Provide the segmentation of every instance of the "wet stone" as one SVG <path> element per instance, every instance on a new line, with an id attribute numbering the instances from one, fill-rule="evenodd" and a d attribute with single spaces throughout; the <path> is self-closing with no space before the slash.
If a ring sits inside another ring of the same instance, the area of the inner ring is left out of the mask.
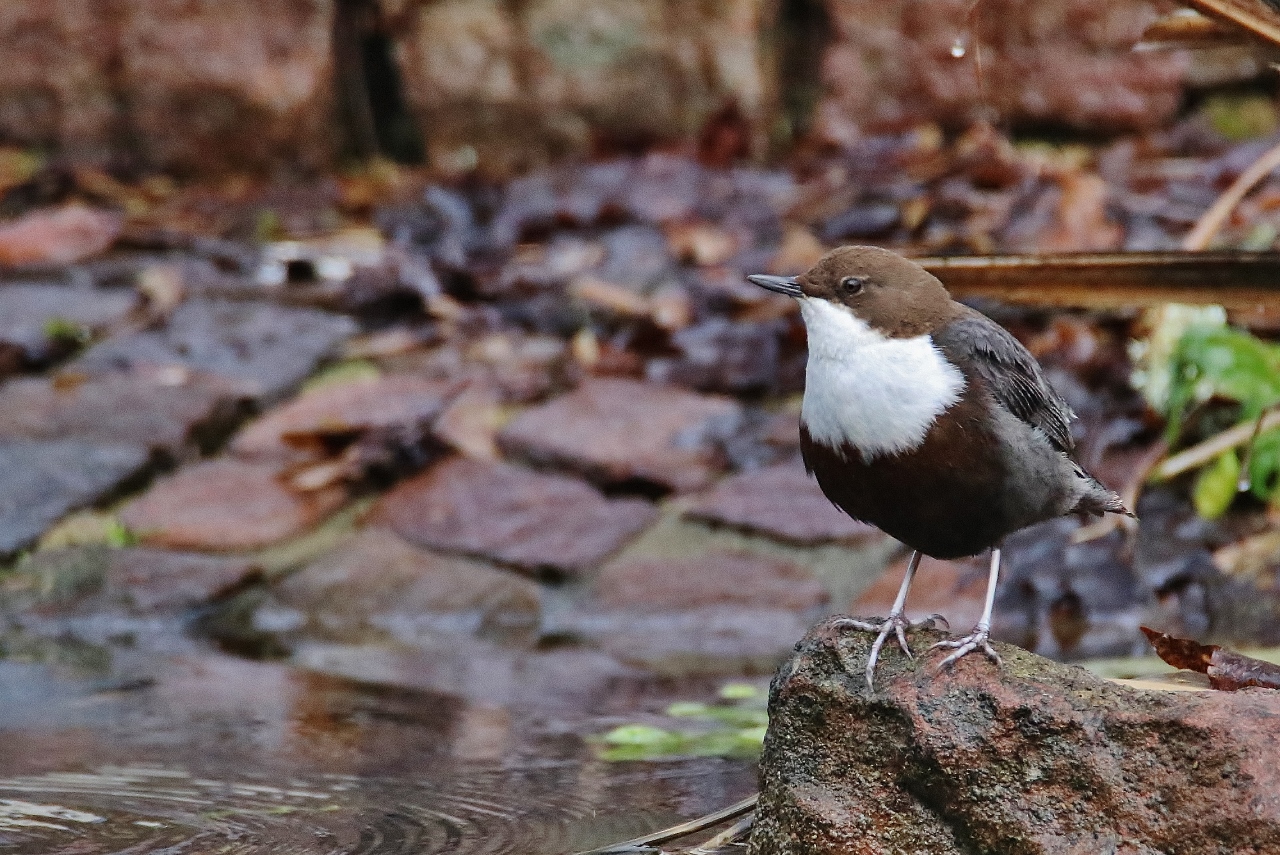
<path id="1" fill-rule="evenodd" d="M 823 223 L 821 227 L 821 236 L 829 243 L 837 243 L 851 239 L 870 238 L 886 234 L 898 224 L 900 217 L 899 205 L 892 202 L 866 202 L 855 206 Z"/>
<path id="2" fill-rule="evenodd" d="M 556 617 L 552 624 L 557 631 L 592 642 L 625 662 L 668 673 L 763 673 L 769 671 L 793 646 L 797 629 L 801 632 L 824 610 L 828 592 L 807 570 L 785 561 L 731 552 L 714 552 L 686 558 L 626 558 L 604 568 L 592 587 L 593 596 L 573 613 Z"/>
<path id="3" fill-rule="evenodd" d="M 439 555 L 420 550 L 388 530 L 373 528 L 359 533 L 351 541 L 283 580 L 275 592 L 280 607 L 295 609 L 305 616 L 299 632 L 318 640 L 352 643 L 390 639 L 408 644 L 450 633 L 502 638 L 521 634 L 530 640 L 539 622 L 540 592 L 536 582 L 473 560 Z"/>
<path id="4" fill-rule="evenodd" d="M 0 284 L 0 349 L 15 353 L 19 364 L 10 369 L 37 366 L 55 357 L 74 345 L 74 339 L 106 329 L 124 320 L 138 305 L 137 295 L 131 291 L 117 291 L 67 286 L 24 284 Z M 0 357 L 0 376 L 6 373 L 3 363 L 7 361 Z"/>
<path id="5" fill-rule="evenodd" d="M 605 248 L 595 241 L 589 241 L 575 235 L 555 235 L 546 245 L 528 244 L 519 246 L 503 269 L 499 281 L 499 292 L 517 289 L 530 290 L 545 290 L 563 286 L 569 279 L 584 273 L 598 265 L 605 257 Z"/>
<path id="6" fill-rule="evenodd" d="M 677 155 L 654 153 L 641 159 L 630 177 L 621 204 L 632 217 L 645 222 L 661 222 L 685 218 L 696 210 L 703 192 L 707 173 L 697 162 Z"/>
<path id="7" fill-rule="evenodd" d="M 494 389 L 506 403 L 528 402 L 541 399 L 572 384 L 580 370 L 564 341 L 547 335 L 527 335 L 509 332 L 496 332 L 469 336 L 463 341 L 451 341 L 440 346 L 383 359 L 382 363 L 388 370 L 462 382 Z"/>
<path id="8" fill-rule="evenodd" d="M 393 489 L 381 499 L 368 520 L 373 524 L 387 526 L 409 541 L 430 548 L 480 557 L 538 574 L 573 575 L 597 565 L 654 521 L 657 512 L 649 503 L 634 499 L 609 500 L 587 484 L 572 478 L 538 473 L 506 464 L 456 459 L 444 462 Z"/>
<path id="9" fill-rule="evenodd" d="M 251 560 L 168 551 L 143 547 L 119 548 L 88 546 L 38 552 L 21 564 L 3 586 L 3 598 L 8 607 L 37 608 L 43 617 L 89 615 L 113 612 L 142 617 L 180 613 L 226 596 L 257 576 L 258 571 Z"/>
<path id="10" fill-rule="evenodd" d="M 76 367 L 88 371 L 135 366 L 175 366 L 204 371 L 236 381 L 244 394 L 270 400 L 281 396 L 307 376 L 343 339 L 355 333 L 355 326 L 351 319 L 314 310 L 281 307 L 264 303 L 196 299 L 179 306 L 164 328 L 109 340 L 92 348 L 76 363 Z"/>
<path id="11" fill-rule="evenodd" d="M 780 321 L 765 323 L 735 323 L 723 318 L 714 318 L 698 325 L 681 330 L 673 336 L 673 343 L 680 353 L 677 357 L 651 359 L 645 370 L 649 379 L 703 390 L 738 394 L 778 390 L 777 369 L 781 354 L 780 342 L 786 326 Z"/>
<path id="12" fill-rule="evenodd" d="M 427 436 L 433 423 L 459 389 L 459 383 L 405 375 L 390 375 L 321 385 L 274 409 L 242 430 L 231 443 L 233 453 L 247 458 L 278 459 L 322 456 L 374 432 L 381 432 L 389 441 L 417 445 Z"/>
<path id="13" fill-rule="evenodd" d="M 72 437 L 92 442 L 137 444 L 176 460 L 195 449 L 208 450 L 224 437 L 241 415 L 245 403 L 226 380 L 197 372 L 139 370 L 88 376 L 69 373 L 49 378 L 20 378 L 0 386 L 0 437 L 21 437 L 37 439 Z"/>
<path id="14" fill-rule="evenodd" d="M 727 398 L 700 395 L 655 384 L 618 379 L 590 379 L 574 391 L 519 415 L 499 434 L 502 449 L 540 465 L 563 467 L 603 485 L 681 491 L 697 489 L 708 483 L 719 466 L 714 441 L 731 433 L 741 418 L 741 405 Z"/>
<path id="15" fill-rule="evenodd" d="M 345 499 L 345 490 L 333 487 L 304 492 L 290 488 L 276 464 L 246 462 L 230 459 L 218 459 L 187 467 L 156 483 L 149 491 L 127 504 L 121 512 L 121 521 L 148 544 L 169 548 L 208 551 L 238 551 L 265 547 L 304 533 L 339 507 Z"/>
<path id="16" fill-rule="evenodd" d="M 825 589 L 807 570 L 786 561 L 735 552 L 713 552 L 688 558 L 631 558 L 612 563 L 602 570 L 593 587 L 597 602 L 602 609 L 640 612 L 684 609 L 723 605 L 802 611 L 820 607 L 828 601 Z"/>
<path id="17" fill-rule="evenodd" d="M 491 240 L 498 246 L 511 246 L 525 234 L 549 228 L 557 219 L 583 226 L 591 226 L 611 212 L 618 212 L 629 180 L 634 170 L 634 160 L 618 159 L 589 165 L 576 164 L 539 170 L 513 180 L 507 186 L 502 205 L 491 227 Z"/>
<path id="18" fill-rule="evenodd" d="M 756 533 L 801 546 L 864 540 L 883 536 L 875 527 L 852 519 L 833 505 L 798 461 L 794 461 L 732 476 L 723 480 L 708 492 L 698 497 L 686 513 L 690 518 Z"/>
<path id="19" fill-rule="evenodd" d="M 602 216 L 618 206 L 634 169 L 634 162 L 627 158 L 588 165 L 577 164 L 565 169 L 568 177 L 558 196 L 558 213 L 572 222 L 587 225 L 597 222 Z"/>
<path id="20" fill-rule="evenodd" d="M 75 439 L 46 440 L 0 439 L 0 558 L 9 556 L 30 545 L 53 523 L 70 511 L 102 500 L 131 480 L 140 476 L 148 462 L 148 451 L 141 445 L 97 444 Z"/>
<path id="21" fill-rule="evenodd" d="M 603 262 L 597 270 L 596 275 L 605 280 L 638 291 L 648 291 L 672 277 L 675 271 L 674 263 L 669 253 L 668 241 L 662 232 L 653 226 L 641 225 L 628 225 L 611 230 L 603 235 L 601 241 L 606 254 Z"/>
<path id="22" fill-rule="evenodd" d="M 771 412 L 756 408 L 747 408 L 741 428 L 722 441 L 723 451 L 732 469 L 740 471 L 754 470 L 784 462 L 791 462 L 794 466 L 801 467 L 798 416 L 795 412 Z"/>

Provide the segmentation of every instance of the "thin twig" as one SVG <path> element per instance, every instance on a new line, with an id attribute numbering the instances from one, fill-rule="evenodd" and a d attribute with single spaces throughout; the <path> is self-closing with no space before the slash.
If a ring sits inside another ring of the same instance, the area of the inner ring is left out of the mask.
<path id="1" fill-rule="evenodd" d="M 1260 421 L 1250 420 L 1236 425 L 1166 459 L 1153 470 L 1152 475 L 1153 480 L 1163 480 L 1172 478 L 1210 462 L 1225 452 L 1246 444 L 1257 428 L 1259 433 L 1280 426 L 1280 406 L 1266 412 Z"/>
<path id="2" fill-rule="evenodd" d="M 654 847 L 701 831 L 732 819 L 736 819 L 754 810 L 758 799 L 758 793 L 719 811 L 661 830 L 626 841 L 578 853 L 576 855 L 620 855 Z"/>
<path id="3" fill-rule="evenodd" d="M 754 814 L 743 817 L 731 826 L 689 851 L 688 855 L 712 855 L 725 846 L 729 844 L 742 839 L 753 826 L 756 818 Z"/>
<path id="4" fill-rule="evenodd" d="M 1206 249 L 1211 241 L 1221 229 L 1234 209 L 1249 191 L 1280 165 L 1280 143 L 1265 152 L 1228 187 L 1199 219 L 1193 228 L 1183 239 L 1182 248 L 1187 251 L 1198 251 Z"/>
<path id="5" fill-rule="evenodd" d="M 1240 470 L 1237 485 L 1237 491 L 1241 493 L 1251 490 L 1252 484 L 1250 473 L 1252 460 L 1257 440 L 1262 431 L 1265 412 L 1259 414 L 1254 421 L 1254 426 L 1246 445 L 1244 455 L 1240 463 Z"/>

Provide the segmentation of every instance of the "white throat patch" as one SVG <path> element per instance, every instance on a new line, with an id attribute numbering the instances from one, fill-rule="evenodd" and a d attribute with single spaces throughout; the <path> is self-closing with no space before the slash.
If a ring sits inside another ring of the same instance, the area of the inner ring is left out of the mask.
<path id="1" fill-rule="evenodd" d="M 808 335 L 808 358 L 801 418 L 812 440 L 838 450 L 846 443 L 858 449 L 865 458 L 903 453 L 919 446 L 937 417 L 959 400 L 966 383 L 960 371 L 945 359 L 927 334 L 907 339 L 890 338 L 881 334 L 847 308 L 823 299 L 803 297 L 798 299 Z"/>

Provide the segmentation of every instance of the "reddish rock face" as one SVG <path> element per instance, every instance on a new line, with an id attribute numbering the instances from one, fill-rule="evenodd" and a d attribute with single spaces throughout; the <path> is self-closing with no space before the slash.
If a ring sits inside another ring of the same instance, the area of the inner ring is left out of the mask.
<path id="1" fill-rule="evenodd" d="M 1185 61 L 1180 55 L 1167 52 L 1132 52 L 1132 46 L 1157 13 L 1156 5 L 1142 0 L 1100 4 L 1084 0 L 1045 0 L 1031 4 L 1014 0 L 928 0 L 830 0 L 826 5 L 836 32 L 823 60 L 824 98 L 818 110 L 818 130 L 836 141 L 852 141 L 859 131 L 893 128 L 928 119 L 960 127 L 978 119 L 1011 122 L 1049 122 L 1093 129 L 1148 128 L 1171 116 L 1180 102 Z"/>
<path id="2" fill-rule="evenodd" d="M 529 571 L 556 575 L 577 574 L 598 564 L 651 523 L 657 512 L 649 503 L 634 499 L 610 500 L 580 480 L 544 474 L 513 466 L 454 458 L 399 486 L 381 499 L 369 518 L 370 523 L 387 526 L 412 542 L 435 549 L 481 557 Z"/>
<path id="3" fill-rule="evenodd" d="M 808 545 L 864 539 L 882 536 L 874 527 L 851 519 L 827 500 L 814 480 L 805 473 L 801 462 L 795 461 L 726 478 L 697 500 L 687 513 L 690 517 L 762 534 L 799 545 Z"/>
<path id="4" fill-rule="evenodd" d="M 828 0 L 821 4 L 832 30 L 825 45 L 820 31 L 784 35 L 804 43 L 777 57 L 778 5 L 756 0 L 691 5 L 648 0 L 537 0 L 513 5 L 486 0 L 444 0 L 430 3 L 378 0 L 383 26 L 392 40 L 405 94 L 433 164 L 446 170 L 514 173 L 550 160 L 587 154 L 596 141 L 701 140 L 704 157 L 729 157 L 762 149 L 785 97 L 780 80 L 812 89 L 811 73 L 791 67 L 821 65 L 823 90 L 814 125 L 836 143 L 925 120 L 960 127 L 976 119 L 1125 129 L 1150 127 L 1176 110 L 1185 76 L 1185 58 L 1173 52 L 1130 52 L 1156 7 L 1146 0 L 1101 4 L 1087 0 L 926 0 Z M 200 173 L 278 166 L 304 170 L 332 164 L 340 131 L 335 120 L 334 0 L 187 2 L 183 0 L 121 0 L 115 3 L 8 0 L 0 11 L 0 38 L 8 60 L 0 69 L 0 138 L 94 158 L 123 152 L 153 167 Z"/>
<path id="5" fill-rule="evenodd" d="M 419 119 L 428 148 L 441 164 L 477 162 L 490 169 L 506 171 L 557 156 L 587 152 L 593 131 L 623 139 L 690 139 L 707 119 L 727 102 L 734 102 L 754 120 L 761 136 L 771 95 L 767 62 L 758 37 L 767 23 L 768 4 L 755 0 L 710 4 L 673 4 L 651 0 L 580 3 L 575 0 L 537 0 L 514 7 L 486 0 L 449 0 L 415 5 L 406 25 L 395 33 L 407 98 Z"/>
<path id="6" fill-rule="evenodd" d="M 186 468 L 154 485 L 151 489 L 125 506 L 120 520 L 148 544 L 170 548 L 215 551 L 249 550 L 268 546 L 307 531 L 340 506 L 346 493 L 337 487 L 305 492 L 291 489 L 282 478 L 278 465 L 249 463 L 228 459 L 218 459 Z"/>
<path id="7" fill-rule="evenodd" d="M 327 164 L 332 154 L 332 33 L 333 0 L 292 0 L 282 3 L 262 3 L 251 0 L 221 0 L 217 3 L 191 3 L 184 0 L 126 0 L 120 33 L 121 77 L 129 106 L 128 121 L 147 161 L 186 171 L 206 171 L 222 166 L 266 166 L 272 163 L 307 168 Z"/>
<path id="8" fill-rule="evenodd" d="M 0 67 L 0 136 L 27 145 L 57 145 L 83 155 L 101 154 L 110 148 L 119 118 L 108 69 L 115 52 L 115 27 L 111 24 L 112 8 L 100 3 L 7 2 L 0 9 L 0 44 L 5 44 L 5 61 Z"/>
<path id="9" fill-rule="evenodd" d="M 600 484 L 611 485 L 650 485 L 662 490 L 690 490 L 706 485 L 716 469 L 710 441 L 735 423 L 741 407 L 731 399 L 700 395 L 673 388 L 625 380 L 595 379 L 583 383 L 577 390 L 518 416 L 499 436 L 500 445 L 510 453 L 539 463 L 573 470 Z"/>
<path id="10" fill-rule="evenodd" d="M 249 425 L 237 435 L 231 446 L 233 453 L 248 458 L 282 459 L 315 457 L 315 451 L 330 442 L 349 442 L 373 431 L 403 431 L 406 437 L 421 438 L 458 388 L 458 384 L 418 377 L 391 375 L 322 386 L 304 393 Z"/>
<path id="11" fill-rule="evenodd" d="M 848 853 L 965 853 L 1170 852 L 1280 852 L 1280 768 L 1274 761 L 1280 726 L 1280 693 L 1263 689 L 1226 692 L 1161 692 L 1127 689 L 1009 646 L 997 645 L 1005 661 L 1002 669 L 980 656 L 967 657 L 945 674 L 932 673 L 941 651 L 910 662 L 890 648 L 877 670 L 876 695 L 869 695 L 861 670 L 872 638 L 864 634 L 841 634 L 828 623 L 815 627 L 780 670 L 771 689 L 769 730 L 761 763 L 762 791 L 749 851 L 755 855 L 832 855 Z M 940 634 L 920 632 L 915 646 L 922 650 Z"/>
<path id="12" fill-rule="evenodd" d="M 31 145 L 51 145 L 72 153 L 95 157 L 125 149 L 150 165 L 194 173 L 281 165 L 315 167 L 327 162 L 332 154 L 332 0 L 302 0 L 263 4 L 247 0 L 195 4 L 181 0 L 130 0 L 109 4 L 89 2 L 30 2 L 11 0 L 0 9 L 0 44 L 6 45 L 6 60 L 0 68 L 0 137 Z"/>
<path id="13" fill-rule="evenodd" d="M 17 378 L 0 387 L 0 436 L 51 439 L 63 436 L 78 436 L 98 442 L 130 443 L 144 446 L 175 461 L 225 436 L 240 412 L 240 397 L 229 382 L 197 372 L 138 371 L 85 376 L 68 375 L 58 378 Z"/>

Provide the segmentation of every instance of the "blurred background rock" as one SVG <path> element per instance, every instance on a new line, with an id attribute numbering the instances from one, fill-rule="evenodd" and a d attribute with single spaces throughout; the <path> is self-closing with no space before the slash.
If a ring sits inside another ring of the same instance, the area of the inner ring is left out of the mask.
<path id="1" fill-rule="evenodd" d="M 1172 117 L 1196 71 L 1185 55 L 1166 51 L 1135 52 L 1130 48 L 1163 7 L 1143 0 L 1099 3 L 1088 0 L 891 0 L 735 0 L 701 4 L 666 0 L 262 0 L 6 0 L 0 13 L 0 140 L 55 151 L 74 160 L 191 174 L 250 169 L 321 170 L 346 156 L 379 154 L 462 173 L 476 166 L 499 176 L 563 156 L 643 148 L 656 142 L 701 140 L 704 155 L 714 160 L 776 152 L 807 130 L 819 141 L 847 144 L 863 133 L 900 130 L 925 119 L 956 129 L 977 120 L 1110 131 L 1151 128 Z M 1249 75 L 1247 62 L 1233 73 Z"/>

